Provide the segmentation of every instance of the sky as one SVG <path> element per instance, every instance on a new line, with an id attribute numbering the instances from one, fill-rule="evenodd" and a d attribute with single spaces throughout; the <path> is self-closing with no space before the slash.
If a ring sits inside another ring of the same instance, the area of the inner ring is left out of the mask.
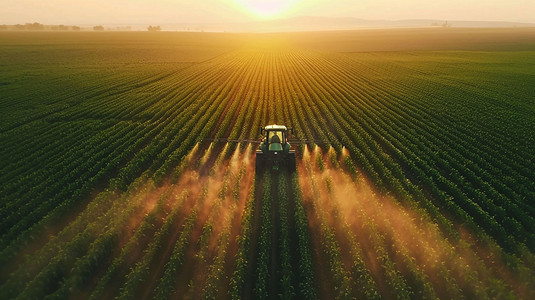
<path id="1" fill-rule="evenodd" d="M 83 25 L 98 24 L 150 24 L 243 22 L 301 16 L 350 17 L 374 20 L 436 19 L 445 20 L 488 21 L 535 22 L 535 0 L 270 0 L 132 0 L 2 0 L 0 7 L 0 24 L 12 24 L 34 22 L 46 24 Z"/>

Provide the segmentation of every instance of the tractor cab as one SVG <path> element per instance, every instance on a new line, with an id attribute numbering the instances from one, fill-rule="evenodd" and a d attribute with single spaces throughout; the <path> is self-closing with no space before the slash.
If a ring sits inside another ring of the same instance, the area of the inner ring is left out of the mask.
<path id="1" fill-rule="evenodd" d="M 261 133 L 263 130 L 266 134 L 262 143 L 266 145 L 268 151 L 279 151 L 277 152 L 283 151 L 284 145 L 287 144 L 287 135 L 286 137 L 287 128 L 284 126 L 268 125 L 265 129 L 261 128 Z"/>
<path id="2" fill-rule="evenodd" d="M 295 169 L 295 154 L 294 150 L 291 150 L 291 145 L 287 142 L 289 132 L 293 132 L 293 128 L 288 128 L 283 125 L 270 125 L 260 128 L 260 132 L 263 137 L 258 150 L 257 151 L 257 169 L 267 164 L 273 165 L 273 169 L 277 170 L 281 164 L 286 166 L 289 165 Z"/>

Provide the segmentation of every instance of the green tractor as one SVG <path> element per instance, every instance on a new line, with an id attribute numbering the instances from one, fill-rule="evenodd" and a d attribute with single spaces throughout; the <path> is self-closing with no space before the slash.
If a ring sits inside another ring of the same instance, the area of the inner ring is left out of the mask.
<path id="1" fill-rule="evenodd" d="M 283 125 L 270 125 L 260 128 L 260 133 L 263 137 L 260 144 L 259 148 L 256 152 L 256 170 L 261 172 L 265 168 L 270 168 L 273 170 L 279 170 L 281 167 L 291 171 L 295 171 L 296 165 L 295 150 L 291 149 L 291 145 L 288 142 L 288 135 L 290 131 L 293 135 L 293 128 L 288 128 Z"/>

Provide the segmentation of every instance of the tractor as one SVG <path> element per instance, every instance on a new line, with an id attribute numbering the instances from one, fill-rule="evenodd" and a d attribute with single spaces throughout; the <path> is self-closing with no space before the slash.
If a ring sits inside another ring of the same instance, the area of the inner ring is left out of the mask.
<path id="1" fill-rule="evenodd" d="M 273 170 L 279 170 L 281 167 L 291 171 L 295 171 L 296 165 L 295 150 L 291 149 L 291 145 L 288 142 L 288 135 L 290 131 L 293 135 L 293 128 L 288 128 L 283 125 L 270 125 L 260 128 L 260 133 L 263 137 L 256 153 L 256 170 L 261 171 L 265 168 L 269 168 Z"/>

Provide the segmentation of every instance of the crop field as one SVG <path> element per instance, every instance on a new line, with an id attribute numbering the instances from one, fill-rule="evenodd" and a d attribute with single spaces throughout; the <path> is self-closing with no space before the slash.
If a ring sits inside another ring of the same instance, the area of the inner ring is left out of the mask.
<path id="1" fill-rule="evenodd" d="M 0 299 L 394 299 L 535 299 L 535 29 L 446 29 L 438 28 L 305 33 L 250 34 L 155 32 L 0 32 Z M 298 170 L 255 169 L 255 151 L 261 136 L 258 128 L 270 124 L 293 126 Z"/>

